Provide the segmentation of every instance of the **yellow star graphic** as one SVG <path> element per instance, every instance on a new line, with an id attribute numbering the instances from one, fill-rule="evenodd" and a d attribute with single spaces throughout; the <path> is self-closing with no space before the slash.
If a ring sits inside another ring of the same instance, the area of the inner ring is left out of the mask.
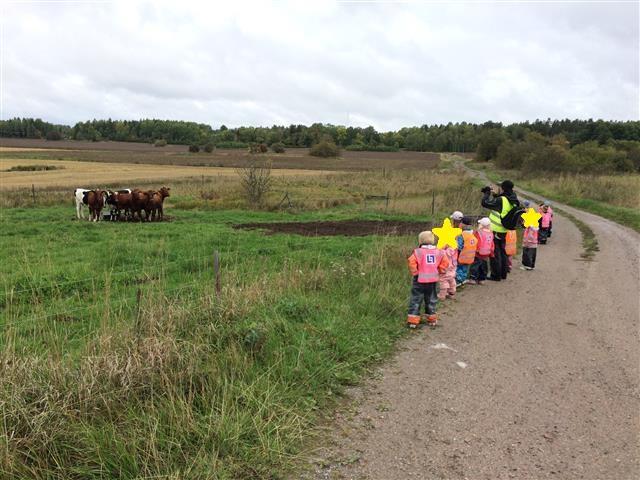
<path id="1" fill-rule="evenodd" d="M 533 208 L 529 208 L 526 213 L 525 212 L 522 216 L 525 228 L 530 227 L 537 227 L 539 224 L 539 220 L 542 215 L 534 210 Z"/>
<path id="2" fill-rule="evenodd" d="M 456 237 L 462 234 L 462 229 L 452 227 L 451 223 L 449 218 L 445 218 L 442 227 L 436 227 L 432 229 L 433 234 L 437 236 L 438 240 L 437 247 L 442 248 L 447 245 L 451 246 L 453 248 L 457 248 L 457 242 Z"/>

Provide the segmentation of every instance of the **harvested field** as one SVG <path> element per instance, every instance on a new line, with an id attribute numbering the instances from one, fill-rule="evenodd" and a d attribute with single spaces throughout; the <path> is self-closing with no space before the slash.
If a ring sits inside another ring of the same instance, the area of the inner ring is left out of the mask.
<path id="1" fill-rule="evenodd" d="M 234 225 L 235 229 L 263 229 L 267 235 L 279 233 L 294 234 L 305 236 L 347 236 L 390 235 L 396 236 L 416 234 L 423 230 L 431 229 L 433 223 L 429 222 L 389 221 L 344 220 L 344 221 L 300 222 L 272 223 L 249 223 Z"/>
<path id="2" fill-rule="evenodd" d="M 0 190 L 8 190 L 24 188 L 30 188 L 33 184 L 35 188 L 58 187 L 101 186 L 109 184 L 120 184 L 128 182 L 147 182 L 155 180 L 172 180 L 196 177 L 237 176 L 235 168 L 195 167 L 191 166 L 112 163 L 103 163 L 61 160 L 49 162 L 58 168 L 54 170 L 28 171 L 6 171 L 14 167 L 23 167 L 41 165 L 43 159 L 28 159 L 0 158 Z M 316 170 L 297 170 L 291 169 L 277 172 L 277 176 L 310 175 L 317 175 L 324 172 Z"/>
<path id="3" fill-rule="evenodd" d="M 427 169 L 437 167 L 440 157 L 439 153 L 401 151 L 402 152 L 359 152 L 343 151 L 339 158 L 318 158 L 309 155 L 309 148 L 288 148 L 284 154 L 271 153 L 256 155 L 251 155 L 243 149 L 218 149 L 211 153 L 189 153 L 185 145 L 169 145 L 165 147 L 154 147 L 148 144 L 141 144 L 122 142 L 77 142 L 71 141 L 49 142 L 43 140 L 3 139 L 0 149 L 0 158 L 36 158 L 42 161 L 65 160 L 116 163 L 218 167 L 236 168 L 245 166 L 255 158 L 269 160 L 275 169 L 341 170 L 362 171 L 366 170 Z M 43 148 L 47 144 L 55 144 L 55 148 Z M 15 151 L 15 147 L 23 151 Z"/>

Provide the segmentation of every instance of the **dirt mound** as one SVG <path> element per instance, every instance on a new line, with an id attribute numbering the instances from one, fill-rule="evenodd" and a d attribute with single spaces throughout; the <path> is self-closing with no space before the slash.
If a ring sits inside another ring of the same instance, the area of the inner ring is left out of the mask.
<path id="1" fill-rule="evenodd" d="M 235 229 L 264 229 L 268 235 L 280 233 L 296 234 L 306 236 L 334 236 L 338 235 L 349 236 L 384 235 L 417 235 L 420 231 L 431 229 L 432 225 L 430 222 L 384 221 L 347 220 L 345 221 L 303 222 L 269 223 L 249 223 L 234 225 Z"/>

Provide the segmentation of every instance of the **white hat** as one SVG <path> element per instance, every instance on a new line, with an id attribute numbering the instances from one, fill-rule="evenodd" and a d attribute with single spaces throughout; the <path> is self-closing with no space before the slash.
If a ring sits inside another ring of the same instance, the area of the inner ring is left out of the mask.
<path id="1" fill-rule="evenodd" d="M 450 218 L 454 220 L 462 220 L 463 216 L 464 216 L 462 212 L 458 211 L 455 211 L 451 214 Z"/>
<path id="2" fill-rule="evenodd" d="M 478 221 L 478 222 L 481 226 L 486 227 L 490 226 L 490 220 L 488 217 L 484 217 L 479 220 Z"/>

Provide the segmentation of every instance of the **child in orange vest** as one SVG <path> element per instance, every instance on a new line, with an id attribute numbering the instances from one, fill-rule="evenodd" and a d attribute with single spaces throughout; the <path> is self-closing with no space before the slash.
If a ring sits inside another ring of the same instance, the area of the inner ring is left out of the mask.
<path id="1" fill-rule="evenodd" d="M 524 231 L 523 235 L 522 252 L 522 265 L 520 268 L 523 270 L 532 270 L 535 268 L 535 264 L 537 252 L 538 238 L 538 227 L 527 227 Z"/>
<path id="2" fill-rule="evenodd" d="M 478 221 L 479 227 L 475 234 L 477 241 L 477 248 L 474 262 L 470 270 L 470 284 L 478 284 L 483 285 L 486 279 L 488 271 L 487 260 L 494 255 L 494 248 L 493 233 L 490 228 L 491 223 L 489 217 L 485 217 Z"/>
<path id="3" fill-rule="evenodd" d="M 408 259 L 408 266 L 413 279 L 407 319 L 407 325 L 411 328 L 417 327 L 420 322 L 420 308 L 424 300 L 428 325 L 434 325 L 438 322 L 436 313 L 437 299 L 436 289 L 440 273 L 445 271 L 449 264 L 448 260 L 444 252 L 435 246 L 435 237 L 432 232 L 424 231 L 419 234 L 419 245 Z"/>
<path id="4" fill-rule="evenodd" d="M 457 237 L 458 245 L 458 263 L 456 271 L 456 278 L 457 286 L 460 286 L 468 282 L 467 278 L 468 278 L 470 267 L 473 263 L 475 258 L 475 254 L 477 247 L 477 240 L 474 234 L 473 227 L 473 219 L 465 216 L 462 219 L 459 226 L 462 230 L 462 235 Z"/>

